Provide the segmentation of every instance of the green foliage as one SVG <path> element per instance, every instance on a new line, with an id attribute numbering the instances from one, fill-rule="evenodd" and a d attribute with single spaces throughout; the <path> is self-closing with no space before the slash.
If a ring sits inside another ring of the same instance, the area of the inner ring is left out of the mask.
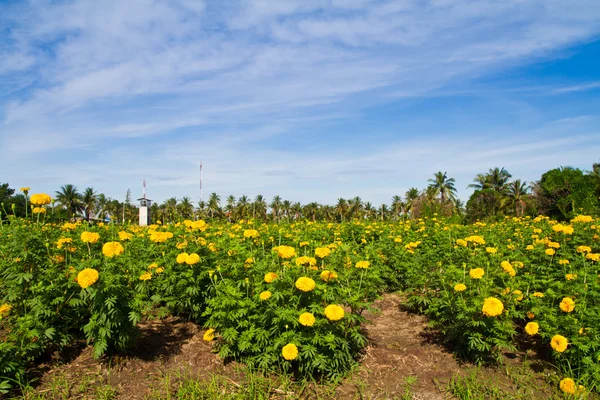
<path id="1" fill-rule="evenodd" d="M 578 214 L 591 214 L 595 215 L 599 213 L 600 207 L 599 199 L 597 195 L 600 182 L 597 177 L 591 174 L 584 174 L 583 171 L 569 167 L 564 167 L 551 170 L 542 175 L 539 186 L 540 190 L 538 196 L 539 207 L 542 212 L 552 218 L 560 220 L 566 220 L 572 218 Z"/>

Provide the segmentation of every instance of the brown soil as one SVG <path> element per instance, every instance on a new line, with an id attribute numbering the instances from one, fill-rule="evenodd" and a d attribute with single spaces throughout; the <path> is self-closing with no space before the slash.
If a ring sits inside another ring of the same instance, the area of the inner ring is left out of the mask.
<path id="1" fill-rule="evenodd" d="M 212 345 L 203 340 L 204 330 L 192 323 L 171 317 L 165 319 L 142 323 L 140 327 L 142 334 L 134 351 L 126 356 L 114 357 L 109 360 L 94 360 L 90 347 L 80 346 L 61 354 L 60 358 L 40 366 L 41 376 L 37 392 L 51 398 L 93 398 L 99 387 L 109 385 L 116 390 L 118 399 L 163 398 L 169 392 L 173 393 L 178 375 L 206 381 L 217 374 L 236 387 L 244 381 L 243 369 L 237 363 L 226 363 L 211 351 Z M 340 399 L 384 399 L 391 398 L 442 399 L 450 397 L 445 390 L 449 381 L 458 374 L 465 376 L 471 371 L 470 367 L 460 366 L 448 350 L 430 340 L 426 327 L 427 321 L 425 317 L 402 311 L 400 298 L 394 294 L 386 294 L 374 304 L 382 311 L 370 317 L 372 323 L 366 326 L 369 344 L 356 371 L 336 389 L 334 394 L 318 387 L 305 388 L 302 393 L 287 397 L 322 397 Z M 69 393 L 54 394 L 52 382 L 59 379 L 68 381 Z M 496 375 L 500 384 L 504 377 L 499 372 L 484 370 L 486 380 Z M 288 392 L 276 390 L 273 397 L 283 398 Z M 174 377 L 173 381 L 165 383 L 165 376 Z M 506 388 L 512 383 L 507 379 Z"/>
<path id="2" fill-rule="evenodd" d="M 338 388 L 339 397 L 376 399 L 399 398 L 407 393 L 412 393 L 412 399 L 443 399 L 446 395 L 444 389 L 451 378 L 461 370 L 453 356 L 440 346 L 429 342 L 425 336 L 427 322 L 425 317 L 402 311 L 400 298 L 393 294 L 386 294 L 374 304 L 382 313 L 371 318 L 372 324 L 367 326 L 369 345 L 357 373 Z"/>

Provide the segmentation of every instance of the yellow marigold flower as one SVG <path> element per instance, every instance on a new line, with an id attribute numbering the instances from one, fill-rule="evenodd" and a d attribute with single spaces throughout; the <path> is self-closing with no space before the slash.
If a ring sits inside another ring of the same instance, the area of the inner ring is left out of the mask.
<path id="1" fill-rule="evenodd" d="M 578 216 L 571 220 L 571 222 L 585 222 L 585 223 L 594 221 L 592 217 L 593 216 L 585 215 L 578 215 Z"/>
<path id="2" fill-rule="evenodd" d="M 296 265 L 301 266 L 315 266 L 316 264 L 316 259 L 312 257 L 305 256 L 301 256 L 296 259 Z"/>
<path id="3" fill-rule="evenodd" d="M 306 277 L 301 277 L 296 280 L 295 284 L 296 288 L 304 292 L 308 292 L 314 290 L 316 284 L 314 280 L 310 278 Z"/>
<path id="4" fill-rule="evenodd" d="M 551 342 L 551 347 L 556 351 L 561 353 L 565 351 L 568 345 L 568 341 L 567 338 L 561 335 L 556 335 L 552 337 Z"/>
<path id="5" fill-rule="evenodd" d="M 47 210 L 43 207 L 34 207 L 32 211 L 33 214 L 45 214 Z"/>
<path id="6" fill-rule="evenodd" d="M 282 348 L 282 355 L 286 360 L 290 361 L 296 359 L 298 355 L 298 349 L 296 345 L 291 343 L 289 344 L 288 344 Z"/>
<path id="7" fill-rule="evenodd" d="M 593 261 L 598 262 L 600 261 L 600 253 L 589 253 L 587 254 L 586 255 L 586 259 Z"/>
<path id="8" fill-rule="evenodd" d="M 264 277 L 264 281 L 267 283 L 271 283 L 272 282 L 279 277 L 278 276 L 276 273 L 270 272 L 268 273 L 266 273 Z"/>
<path id="9" fill-rule="evenodd" d="M 569 225 L 564 225 L 566 226 L 563 226 L 562 232 L 567 235 L 570 235 L 574 233 L 574 229 L 573 227 Z"/>
<path id="10" fill-rule="evenodd" d="M 369 268 L 370 264 L 370 262 L 368 261 L 358 261 L 355 266 L 356 268 L 360 268 L 365 269 Z"/>
<path id="11" fill-rule="evenodd" d="M 150 239 L 152 242 L 159 243 L 163 243 L 167 241 L 169 239 L 173 237 L 173 233 L 171 232 L 159 232 L 155 231 L 150 233 Z"/>
<path id="12" fill-rule="evenodd" d="M 518 290 L 514 290 L 513 293 L 513 295 L 516 295 L 516 301 L 520 301 L 523 300 L 523 296 L 522 291 Z"/>
<path id="13" fill-rule="evenodd" d="M 485 299 L 483 304 L 482 311 L 485 316 L 492 317 L 496 316 L 501 315 L 504 309 L 503 303 L 499 299 L 492 297 L 490 297 Z"/>
<path id="14" fill-rule="evenodd" d="M 543 298 L 544 296 L 544 294 L 540 292 L 537 292 L 533 293 L 533 296 L 539 298 Z"/>
<path id="15" fill-rule="evenodd" d="M 264 291 L 259 294 L 260 301 L 261 300 L 266 300 L 270 298 L 272 294 L 270 291 Z"/>
<path id="16" fill-rule="evenodd" d="M 89 268 L 87 268 L 78 273 L 77 277 L 77 281 L 80 286 L 85 289 L 86 288 L 94 284 L 99 278 L 99 274 L 97 270 Z"/>
<path id="17" fill-rule="evenodd" d="M 176 244 L 176 248 L 180 250 L 184 249 L 188 247 L 188 242 L 186 241 L 184 241 Z"/>
<path id="18" fill-rule="evenodd" d="M 208 227 L 207 223 L 203 220 L 199 220 L 192 222 L 191 227 L 191 228 L 200 230 L 201 231 L 205 231 Z"/>
<path id="19" fill-rule="evenodd" d="M 549 241 L 547 244 L 548 247 L 556 249 L 560 248 L 560 244 L 556 242 Z"/>
<path id="20" fill-rule="evenodd" d="M 545 250 L 545 254 L 549 256 L 553 256 L 556 252 L 553 248 L 549 248 Z"/>
<path id="21" fill-rule="evenodd" d="M 156 270 L 156 273 L 159 274 L 163 272 L 164 270 L 164 268 L 160 267 L 159 266 Z"/>
<path id="22" fill-rule="evenodd" d="M 129 233 L 125 231 L 120 231 L 118 232 L 119 238 L 122 241 L 130 240 L 133 235 L 132 233 Z"/>
<path id="23" fill-rule="evenodd" d="M 203 340 L 209 342 L 215 339 L 215 329 L 211 328 L 207 330 L 206 330 L 203 336 Z"/>
<path id="24" fill-rule="evenodd" d="M 29 193 L 30 187 L 23 187 L 19 189 L 21 190 L 19 191 L 26 193 L 26 195 L 28 191 Z"/>
<path id="25" fill-rule="evenodd" d="M 332 304 L 327 306 L 324 311 L 325 316 L 331 321 L 336 321 L 340 320 L 344 317 L 345 313 L 343 308 L 341 306 Z"/>
<path id="26" fill-rule="evenodd" d="M 395 239 L 394 237 L 394 242 L 396 243 L 400 243 L 402 242 L 402 238 L 400 237 L 396 237 Z M 465 243 L 466 245 L 466 242 Z"/>
<path id="27" fill-rule="evenodd" d="M 524 329 L 525 331 L 528 335 L 532 336 L 536 335 L 539 331 L 539 324 L 535 322 L 531 322 L 527 323 Z"/>
<path id="28" fill-rule="evenodd" d="M 534 249 L 534 246 L 532 245 L 527 245 L 526 248 L 526 250 L 530 251 Z"/>
<path id="29" fill-rule="evenodd" d="M 324 258 L 330 255 L 331 254 L 331 250 L 329 248 L 325 247 L 319 247 L 315 249 L 315 256 L 319 258 Z"/>
<path id="30" fill-rule="evenodd" d="M 309 245 L 309 242 L 307 241 L 303 241 L 299 243 L 300 248 L 301 247 L 304 247 Z"/>
<path id="31" fill-rule="evenodd" d="M 480 279 L 484 276 L 485 272 L 483 268 L 476 268 L 470 270 L 469 274 L 472 279 Z"/>
<path id="32" fill-rule="evenodd" d="M 111 258 L 115 256 L 117 256 L 123 253 L 124 251 L 124 247 L 118 242 L 108 242 L 103 245 L 102 249 L 102 253 L 107 257 Z"/>
<path id="33" fill-rule="evenodd" d="M 566 265 L 570 264 L 570 261 L 567 259 L 561 259 L 560 261 L 559 259 L 559 264 L 562 265 Z"/>
<path id="34" fill-rule="evenodd" d="M 457 245 L 465 247 L 468 245 L 467 241 L 463 239 L 457 239 L 456 242 Z"/>
<path id="35" fill-rule="evenodd" d="M 51 203 L 52 201 L 50 196 L 46 194 L 42 193 L 40 194 L 33 194 L 30 198 L 30 202 L 32 205 L 39 206 L 47 205 Z"/>
<path id="36" fill-rule="evenodd" d="M 257 230 L 253 229 L 248 229 L 244 231 L 243 236 L 246 238 L 256 238 L 260 236 L 259 232 Z"/>
<path id="37" fill-rule="evenodd" d="M 583 246 L 578 246 L 576 250 L 579 253 L 590 253 L 591 251 L 591 247 L 581 245 Z"/>
<path id="38" fill-rule="evenodd" d="M 152 278 L 152 274 L 148 272 L 145 273 L 141 275 L 140 275 L 139 279 L 143 281 L 150 280 Z"/>
<path id="39" fill-rule="evenodd" d="M 199 255 L 195 253 L 191 253 L 186 257 L 185 262 L 188 265 L 192 265 L 196 264 L 200 261 L 200 257 Z"/>
<path id="40" fill-rule="evenodd" d="M 564 297 L 560 304 L 560 309 L 564 312 L 571 312 L 573 311 L 575 307 L 575 303 L 572 298 L 568 297 Z"/>
<path id="41" fill-rule="evenodd" d="M 566 280 L 569 281 L 576 279 L 579 276 L 576 274 L 566 274 L 565 277 Z"/>
<path id="42" fill-rule="evenodd" d="M 454 286 L 454 291 L 457 292 L 462 292 L 466 290 L 467 288 L 465 284 L 459 283 Z"/>
<path id="43" fill-rule="evenodd" d="M 273 250 L 277 251 L 279 257 L 284 259 L 288 259 L 294 257 L 296 253 L 294 248 L 290 246 L 278 246 Z"/>
<path id="44" fill-rule="evenodd" d="M 181 254 L 177 255 L 176 261 L 178 264 L 182 264 L 186 262 L 188 255 L 188 254 L 184 252 L 185 253 L 179 253 Z"/>
<path id="45" fill-rule="evenodd" d="M 146 268 L 149 269 L 154 269 L 158 268 L 158 264 L 157 263 L 153 263 L 151 264 Z"/>
<path id="46" fill-rule="evenodd" d="M 0 306 L 0 316 L 7 313 L 11 310 L 12 306 L 5 303 Z"/>
<path id="47" fill-rule="evenodd" d="M 527 316 L 529 319 L 533 319 L 535 318 L 535 314 L 533 312 L 529 312 L 528 311 Z"/>
<path id="48" fill-rule="evenodd" d="M 73 240 L 70 238 L 60 238 L 57 242 L 57 247 L 58 249 L 62 249 L 64 245 L 64 244 L 68 244 L 72 243 Z"/>
<path id="49" fill-rule="evenodd" d="M 299 317 L 299 323 L 304 326 L 309 326 L 307 327 L 313 326 L 316 320 L 313 314 L 312 314 L 308 312 L 303 312 Z"/>
<path id="50" fill-rule="evenodd" d="M 566 394 L 576 394 L 577 390 L 577 386 L 573 380 L 573 379 L 569 378 L 565 378 L 560 381 L 559 386 L 562 392 Z"/>
<path id="51" fill-rule="evenodd" d="M 100 236 L 98 233 L 92 232 L 86 232 L 88 231 L 84 232 L 80 235 L 81 240 L 85 243 L 95 243 L 99 240 Z"/>
<path id="52" fill-rule="evenodd" d="M 327 270 L 323 270 L 320 275 L 320 277 L 323 281 L 328 282 L 334 280 L 338 278 L 338 274 L 336 272 Z"/>
<path id="53" fill-rule="evenodd" d="M 486 252 L 491 254 L 495 254 L 497 253 L 497 249 L 494 247 L 486 247 Z"/>

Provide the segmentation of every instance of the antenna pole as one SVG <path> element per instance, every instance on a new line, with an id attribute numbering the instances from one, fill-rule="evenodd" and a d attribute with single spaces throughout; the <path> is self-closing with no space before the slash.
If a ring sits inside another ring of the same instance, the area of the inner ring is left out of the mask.
<path id="1" fill-rule="evenodd" d="M 203 166 L 201 161 L 200 163 L 200 201 L 201 203 L 203 199 L 202 184 L 202 174 Z"/>

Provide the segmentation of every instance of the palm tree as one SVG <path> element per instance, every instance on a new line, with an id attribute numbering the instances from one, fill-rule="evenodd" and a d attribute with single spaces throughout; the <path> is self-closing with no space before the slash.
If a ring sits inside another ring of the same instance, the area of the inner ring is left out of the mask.
<path id="1" fill-rule="evenodd" d="M 275 195 L 277 196 L 274 196 L 272 201 L 270 205 L 274 223 L 275 222 L 278 222 L 278 218 L 282 205 L 282 201 L 280 195 Z"/>
<path id="2" fill-rule="evenodd" d="M 234 195 L 229 195 L 226 201 L 226 206 L 225 208 L 229 223 L 234 218 L 234 214 L 236 210 L 236 199 Z"/>
<path id="3" fill-rule="evenodd" d="M 253 218 L 256 218 L 256 214 L 257 215 L 261 218 L 265 218 L 266 216 L 267 208 L 267 204 L 265 199 L 263 195 L 262 197 L 260 194 L 256 196 L 252 206 L 253 206 Z"/>
<path id="4" fill-rule="evenodd" d="M 512 176 L 504 167 L 500 168 L 496 167 L 492 169 L 489 169 L 488 173 L 484 174 L 477 174 L 473 181 L 473 184 L 468 185 L 468 188 L 473 188 L 477 190 L 492 189 L 499 193 L 505 193 L 509 180 Z"/>
<path id="5" fill-rule="evenodd" d="M 108 213 L 107 207 L 110 201 L 110 198 L 108 198 L 103 194 L 98 194 L 97 197 L 96 205 L 97 209 L 97 218 L 102 220 L 106 219 L 105 218 Z"/>
<path id="6" fill-rule="evenodd" d="M 364 211 L 364 215 L 365 215 L 367 219 L 371 219 L 376 211 L 372 204 L 370 202 L 366 202 L 363 209 Z"/>
<path id="7" fill-rule="evenodd" d="M 176 200 L 175 196 L 164 201 L 163 205 L 164 209 L 164 213 L 169 217 L 169 222 L 173 222 L 173 217 L 176 215 L 177 211 L 177 198 Z"/>
<path id="8" fill-rule="evenodd" d="M 89 187 L 85 189 L 81 198 L 86 220 L 89 221 L 91 214 L 93 214 L 97 206 L 98 198 L 96 193 L 93 188 Z"/>
<path id="9" fill-rule="evenodd" d="M 413 187 L 408 190 L 405 194 L 405 198 L 406 200 L 404 204 L 404 210 L 403 212 L 405 215 L 411 212 L 414 201 L 420 196 L 420 193 L 418 189 Z"/>
<path id="10" fill-rule="evenodd" d="M 402 212 L 402 211 L 404 207 L 401 196 L 396 195 L 392 197 L 391 208 L 393 214 L 395 218 L 398 218 Z"/>
<path id="11" fill-rule="evenodd" d="M 522 216 L 525 209 L 526 201 L 525 203 L 524 197 L 527 196 L 528 187 L 527 182 L 522 182 L 518 179 L 508 185 L 507 193 L 507 197 L 509 201 L 514 207 L 516 216 Z"/>
<path id="12" fill-rule="evenodd" d="M 199 201 L 198 203 L 198 207 L 196 215 L 198 219 L 204 219 L 206 216 L 207 203 L 204 201 Z M 193 207 L 192 209 L 192 214 L 193 212 Z"/>
<path id="13" fill-rule="evenodd" d="M 383 222 L 386 216 L 389 212 L 388 206 L 386 204 L 382 204 L 380 207 L 381 222 L 382 220 Z"/>
<path id="14" fill-rule="evenodd" d="M 181 202 L 177 205 L 177 210 L 179 214 L 182 218 L 187 219 L 193 218 L 194 212 L 194 207 L 192 203 L 190 198 L 186 196 L 182 198 Z"/>
<path id="15" fill-rule="evenodd" d="M 293 203 L 290 210 L 293 215 L 294 215 L 294 219 L 297 220 L 300 218 L 302 210 L 302 206 L 301 203 L 297 202 Z"/>
<path id="16" fill-rule="evenodd" d="M 350 217 L 355 218 L 360 218 L 362 213 L 363 208 L 363 204 L 361 198 L 357 196 L 356 197 L 347 201 L 348 205 L 348 213 Z"/>
<path id="17" fill-rule="evenodd" d="M 248 212 L 249 202 L 249 200 L 247 196 L 243 195 L 238 200 L 236 208 L 238 218 L 243 219 L 245 218 Z"/>
<path id="18" fill-rule="evenodd" d="M 319 204 L 315 202 L 312 202 L 304 206 L 304 212 L 306 217 L 310 216 L 312 220 L 312 221 L 316 221 L 316 215 L 319 209 Z"/>
<path id="19" fill-rule="evenodd" d="M 284 200 L 282 203 L 282 209 L 284 214 L 289 222 L 290 214 L 292 205 L 291 201 L 287 200 Z"/>
<path id="20" fill-rule="evenodd" d="M 56 199 L 58 203 L 62 206 L 66 208 L 68 214 L 70 219 L 74 217 L 76 213 L 82 210 L 83 206 L 81 202 L 81 197 L 78 191 L 77 192 L 77 187 L 71 184 L 66 184 L 60 188 L 60 191 L 56 191 Z"/>
<path id="21" fill-rule="evenodd" d="M 208 208 L 210 211 L 211 215 L 211 219 L 214 219 L 215 212 L 218 215 L 220 212 L 220 196 L 216 194 L 218 193 L 213 192 L 209 197 L 208 204 Z"/>
<path id="22" fill-rule="evenodd" d="M 430 182 L 428 189 L 430 189 L 436 193 L 440 194 L 440 200 L 443 204 L 447 199 L 453 200 L 456 197 L 455 178 L 448 178 L 446 172 L 443 173 L 440 171 L 434 174 L 434 179 L 429 179 L 428 182 Z"/>
<path id="23" fill-rule="evenodd" d="M 487 176 L 488 175 L 479 173 L 476 176 L 473 180 L 474 183 L 467 186 L 467 188 L 473 188 L 477 190 L 482 190 L 488 188 L 488 183 Z"/>
<path id="24" fill-rule="evenodd" d="M 337 214 L 339 214 L 340 219 L 340 223 L 344 221 L 344 215 L 346 214 L 348 206 L 346 200 L 342 198 L 338 198 L 337 205 L 336 203 L 335 209 Z"/>

